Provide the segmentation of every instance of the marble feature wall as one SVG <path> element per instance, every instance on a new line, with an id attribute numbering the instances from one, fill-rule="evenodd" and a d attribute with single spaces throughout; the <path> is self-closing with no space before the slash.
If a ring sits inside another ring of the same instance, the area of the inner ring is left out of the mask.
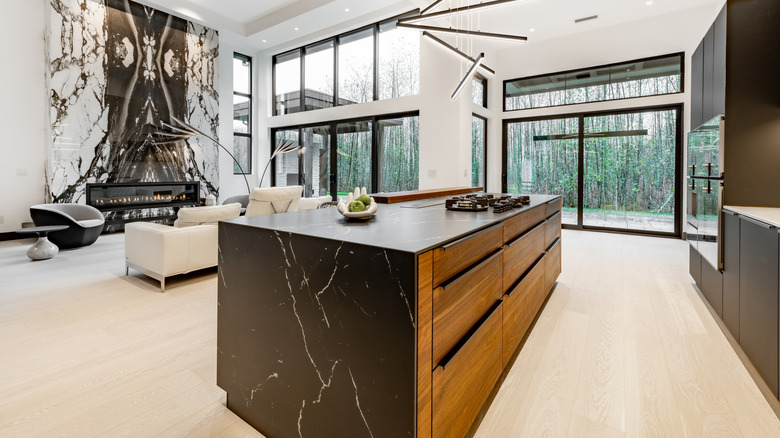
<path id="1" fill-rule="evenodd" d="M 86 182 L 109 182 L 201 181 L 202 194 L 218 194 L 218 149 L 209 139 L 196 137 L 163 145 L 153 145 L 151 135 L 174 116 L 217 138 L 219 121 L 217 82 L 218 35 L 216 31 L 134 2 L 125 0 L 50 0 L 47 42 L 48 84 L 50 95 L 51 139 L 47 179 L 47 197 L 52 202 L 84 202 Z"/>

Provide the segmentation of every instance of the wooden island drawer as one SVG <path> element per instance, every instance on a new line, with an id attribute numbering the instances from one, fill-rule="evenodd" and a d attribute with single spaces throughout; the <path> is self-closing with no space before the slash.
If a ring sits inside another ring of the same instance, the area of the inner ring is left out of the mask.
<path id="1" fill-rule="evenodd" d="M 432 363 L 436 365 L 503 295 L 502 280 L 503 248 L 499 250 L 477 265 L 460 275 L 433 290 L 433 347 Z"/>
<path id="2" fill-rule="evenodd" d="M 562 201 L 561 197 L 545 204 L 546 208 L 546 210 L 545 217 L 549 217 L 556 213 L 557 212 L 561 211 Z"/>
<path id="3" fill-rule="evenodd" d="M 433 286 L 435 287 L 457 274 L 464 269 L 475 263 L 501 246 L 503 242 L 503 223 L 499 223 L 433 250 Z"/>
<path id="4" fill-rule="evenodd" d="M 516 283 L 517 281 L 540 256 L 544 253 L 545 247 L 544 243 L 545 239 L 546 222 L 542 222 L 512 242 L 505 246 L 504 252 L 503 275 L 503 287 L 504 291 Z"/>
<path id="5" fill-rule="evenodd" d="M 508 362 L 516 350 L 545 299 L 547 294 L 545 287 L 546 256 L 539 260 L 528 273 L 503 299 L 503 367 L 507 366 Z"/>
<path id="6" fill-rule="evenodd" d="M 561 241 L 559 238 L 548 250 L 547 254 L 545 257 L 545 290 L 547 294 L 553 286 L 561 272 Z"/>
<path id="7" fill-rule="evenodd" d="M 504 242 L 509 242 L 544 220 L 546 216 L 546 204 L 542 204 L 523 212 L 504 221 Z"/>
<path id="8" fill-rule="evenodd" d="M 453 438 L 465 436 L 502 373 L 502 305 L 499 301 L 492 309 L 488 317 L 454 355 L 444 365 L 434 368 L 432 376 L 432 437 Z"/>
<path id="9" fill-rule="evenodd" d="M 547 219 L 545 234 L 545 248 L 547 248 L 557 239 L 561 237 L 562 213 L 559 211 Z"/>

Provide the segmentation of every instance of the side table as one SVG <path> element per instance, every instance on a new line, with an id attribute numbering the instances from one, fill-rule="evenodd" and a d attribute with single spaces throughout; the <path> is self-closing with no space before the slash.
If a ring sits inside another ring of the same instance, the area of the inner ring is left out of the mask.
<path id="1" fill-rule="evenodd" d="M 55 244 L 49 241 L 47 236 L 49 232 L 61 231 L 70 227 L 67 225 L 52 225 L 50 226 L 41 226 L 17 229 L 14 232 L 22 234 L 30 234 L 34 233 L 38 235 L 38 240 L 35 245 L 29 248 L 26 255 L 32 260 L 44 260 L 52 258 L 58 253 L 59 249 Z"/>

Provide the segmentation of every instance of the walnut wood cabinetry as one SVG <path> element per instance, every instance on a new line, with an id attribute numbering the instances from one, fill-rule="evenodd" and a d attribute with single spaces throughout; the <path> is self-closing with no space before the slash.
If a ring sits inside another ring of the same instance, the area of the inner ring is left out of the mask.
<path id="1" fill-rule="evenodd" d="M 418 345 L 418 403 L 417 436 L 450 437 L 465 436 L 474 423 L 531 326 L 560 273 L 561 261 L 560 243 L 561 227 L 560 198 L 538 205 L 491 226 L 418 256 L 419 270 L 418 284 L 419 314 Z"/>

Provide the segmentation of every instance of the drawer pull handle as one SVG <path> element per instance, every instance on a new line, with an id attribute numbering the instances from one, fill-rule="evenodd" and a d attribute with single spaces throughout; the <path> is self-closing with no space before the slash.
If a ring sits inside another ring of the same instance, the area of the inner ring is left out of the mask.
<path id="1" fill-rule="evenodd" d="M 560 199 L 560 198 L 556 199 L 553 199 L 555 200 L 549 201 L 547 203 L 548 205 L 551 204 L 555 203 L 561 200 Z"/>
<path id="2" fill-rule="evenodd" d="M 462 348 L 484 324 L 501 304 L 503 300 L 499 299 L 494 304 L 480 319 L 463 337 L 443 358 L 438 365 L 440 367 L 444 370 L 449 363 L 458 353 Z"/>
<path id="3" fill-rule="evenodd" d="M 529 235 L 541 227 L 547 224 L 548 220 L 543 220 L 536 225 L 532 228 L 522 234 L 514 239 L 513 241 L 507 244 L 508 248 L 512 246 L 521 240 L 526 236 Z"/>
<path id="4" fill-rule="evenodd" d="M 548 221 L 555 217 L 560 215 L 562 214 L 560 210 L 558 211 L 552 215 L 547 218 Z"/>
<path id="5" fill-rule="evenodd" d="M 499 248 L 492 252 L 487 256 L 477 262 L 473 265 L 465 269 L 454 277 L 447 281 L 446 281 L 439 286 L 445 291 L 449 288 L 459 283 L 459 281 L 466 277 L 468 273 L 475 269 L 479 268 L 481 265 L 490 263 L 494 258 L 502 256 L 503 252 L 503 248 Z"/>
<path id="6" fill-rule="evenodd" d="M 446 251 L 454 247 L 459 245 L 464 242 L 499 228 L 503 225 L 503 223 L 499 223 L 492 226 L 483 229 L 475 233 L 469 235 L 457 240 L 444 245 L 440 248 L 445 251 Z"/>
<path id="7" fill-rule="evenodd" d="M 740 216 L 741 219 L 762 227 L 770 230 L 774 228 L 772 225 L 759 221 L 749 217 L 742 215 L 744 216 Z"/>

